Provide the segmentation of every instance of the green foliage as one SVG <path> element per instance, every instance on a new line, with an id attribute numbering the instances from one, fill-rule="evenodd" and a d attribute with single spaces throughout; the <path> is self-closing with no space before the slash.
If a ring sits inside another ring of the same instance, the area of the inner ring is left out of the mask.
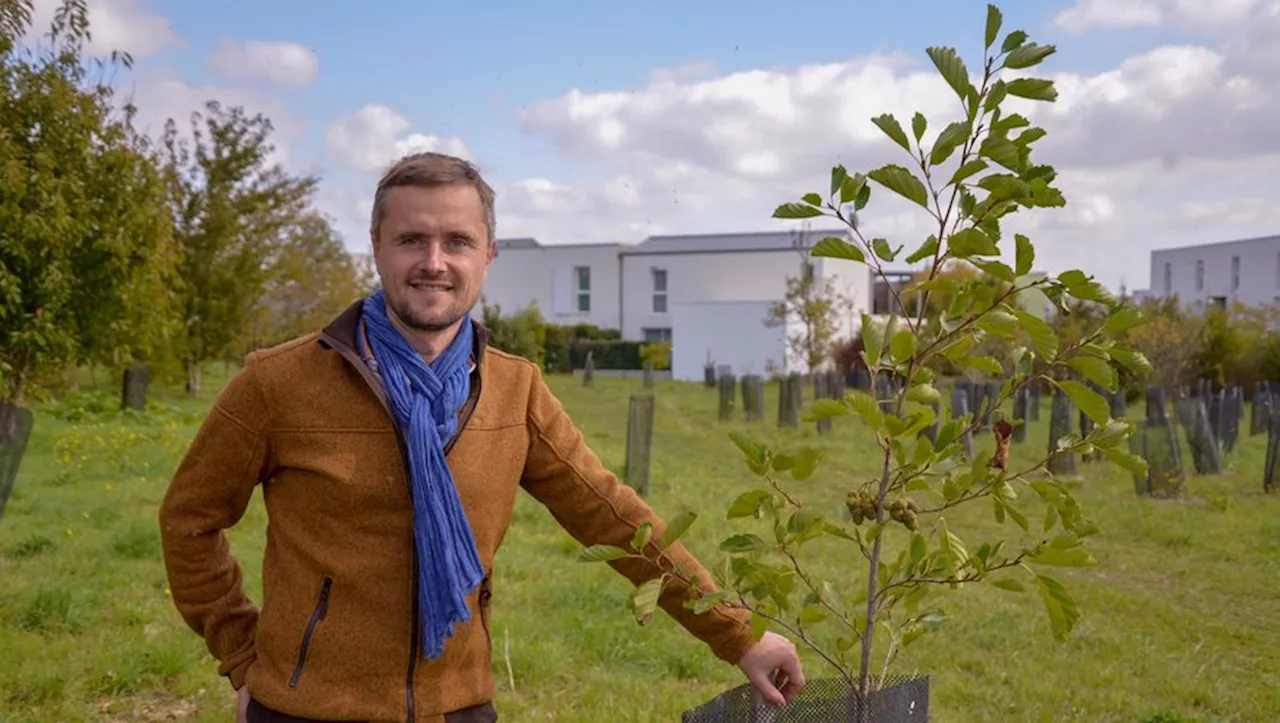
<path id="1" fill-rule="evenodd" d="M 926 52 L 959 99 L 963 117 L 946 119 L 932 145 L 925 141 L 930 119 L 913 119 L 911 138 L 893 115 L 879 115 L 871 121 L 906 152 L 914 169 L 893 163 L 852 177 L 842 165 L 832 169 L 829 198 L 813 192 L 777 208 L 775 218 L 833 217 L 848 226 L 856 242 L 824 238 L 811 255 L 866 264 L 883 279 L 884 265 L 904 249 L 928 267 L 903 295 L 885 325 L 863 316 L 861 356 L 874 377 L 888 373 L 906 381 L 902 391 L 884 403 L 858 391 L 813 405 L 808 418 L 846 418 L 867 428 L 880 448 L 881 472 L 872 480 L 848 480 L 840 515 L 828 504 L 802 500 L 805 481 L 822 474 L 821 455 L 811 449 L 783 451 L 735 434 L 734 438 L 758 484 L 733 501 L 726 514 L 760 528 L 727 537 L 719 547 L 729 558 L 719 569 L 717 599 L 752 611 L 757 629 L 776 624 L 815 650 L 860 691 L 874 687 L 872 672 L 888 668 L 900 650 L 943 623 L 938 591 L 981 583 L 1039 595 L 1053 638 L 1066 639 L 1082 614 L 1073 598 L 1051 569 L 1095 564 L 1084 539 L 1098 531 L 1066 487 L 1047 472 L 1044 461 L 1024 469 L 1011 469 L 1007 454 L 984 452 L 970 460 L 960 439 L 977 428 L 973 417 L 941 421 L 929 403 L 939 400 L 933 367 L 943 360 L 961 372 L 976 371 L 1005 378 L 999 404 L 1036 379 L 1050 379 L 1098 426 L 1084 439 L 1069 440 L 1058 454 L 1096 448 L 1125 467 L 1141 469 L 1144 462 L 1127 454 L 1128 423 L 1111 420 L 1106 401 L 1077 378 L 1099 381 L 1114 390 L 1116 356 L 1136 364 L 1140 355 L 1113 340 L 1140 318 L 1084 272 L 1071 270 L 1054 277 L 1029 275 L 1036 252 L 1031 238 L 1004 238 L 1001 222 L 1021 210 L 1064 206 L 1053 167 L 1032 161 L 1033 146 L 1046 132 L 1003 107 L 1009 95 L 1051 103 L 1056 96 L 1052 81 L 1024 76 L 1011 81 L 1001 78 L 1003 68 L 1030 70 L 1055 50 L 1028 42 L 1025 32 L 1008 33 L 999 51 L 992 51 L 1003 18 L 994 6 L 988 10 L 984 60 L 974 77 L 954 49 L 932 47 Z M 864 225 L 853 213 L 869 204 L 872 184 L 910 201 L 932 220 L 933 234 L 902 245 L 864 236 Z M 848 544 L 849 575 L 862 590 L 849 600 L 835 593 L 850 581 L 816 577 L 804 554 L 816 540 L 832 538 Z M 948 526 L 948 513 L 957 506 L 989 505 L 997 521 L 1012 529 L 1002 539 L 970 540 Z M 1051 301 L 1061 312 L 1080 300 L 1099 305 L 1103 313 L 1073 336 L 1062 335 L 1043 319 L 1034 299 Z M 834 647 L 820 644 L 812 631 L 830 625 L 842 636 Z M 983 271 L 977 279 L 957 278 L 951 269 L 958 263 Z M 872 666 L 877 635 L 887 635 L 885 660 Z M 998 448 L 1008 445 L 1011 429 L 997 425 Z M 1014 252 L 1016 269 L 997 260 L 1008 250 Z M 706 606 L 706 595 L 695 592 L 689 606 Z M 935 423 L 939 427 L 934 442 L 922 432 Z"/>
<path id="2" fill-rule="evenodd" d="M 499 306 L 482 302 L 483 323 L 491 335 L 491 344 L 495 347 L 509 353 L 521 356 L 540 365 L 544 364 L 546 327 L 542 314 L 536 304 L 532 304 L 508 317 L 503 317 Z"/>
<path id="3" fill-rule="evenodd" d="M 819 280 L 811 261 L 805 257 L 799 274 L 787 277 L 784 298 L 770 305 L 763 324 L 769 328 L 795 326 L 785 337 L 788 350 L 805 365 L 804 371 L 811 372 L 833 357 L 837 348 L 835 337 L 841 314 L 852 308 L 850 299 L 836 289 L 833 278 L 828 275 Z M 824 249 L 836 258 L 864 262 L 865 257 L 860 249 L 837 237 L 822 238 L 809 253 L 816 256 Z M 875 250 L 877 254 L 891 255 L 892 251 L 883 239 L 876 239 L 881 242 Z"/>
<path id="4" fill-rule="evenodd" d="M 640 370 L 644 367 L 641 352 L 642 342 L 619 340 L 606 340 L 580 339 L 573 342 L 569 348 L 569 357 L 572 369 L 580 369 L 584 367 L 587 355 L 591 352 L 596 369 L 621 370 Z"/>
<path id="5" fill-rule="evenodd" d="M 667 341 L 660 342 L 646 343 L 640 346 L 639 351 L 642 362 L 650 365 L 655 370 L 665 370 L 670 369 L 671 357 L 671 342 Z"/>
<path id="6" fill-rule="evenodd" d="M 172 277 L 174 256 L 164 198 L 165 190 L 149 142 L 132 126 L 133 107 L 117 110 L 113 88 L 91 76 L 89 69 L 128 64 L 127 56 L 113 53 L 109 60 L 92 62 L 82 53 L 89 38 L 86 4 L 66 1 L 54 13 L 46 49 L 36 54 L 19 50 L 15 41 L 29 27 L 31 3 L 6 2 L 0 16 L 0 186 L 5 189 L 0 201 L 0 279 L 0 399 L 21 399 L 29 382 L 61 366 L 77 362 L 120 363 L 155 353 L 172 331 L 165 286 Z"/>

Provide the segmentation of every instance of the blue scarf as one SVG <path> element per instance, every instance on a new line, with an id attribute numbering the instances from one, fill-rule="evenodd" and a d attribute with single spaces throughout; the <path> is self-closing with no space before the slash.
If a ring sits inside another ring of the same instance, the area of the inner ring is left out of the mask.
<path id="1" fill-rule="evenodd" d="M 377 368 L 408 446 L 409 472 L 414 510 L 414 534 L 419 576 L 418 592 L 424 655 L 434 660 L 442 655 L 446 638 L 454 634 L 454 624 L 471 619 L 467 598 L 483 579 L 483 571 L 469 522 L 462 506 L 444 452 L 445 443 L 458 432 L 458 411 L 469 396 L 473 331 L 469 318 L 463 321 L 454 340 L 430 366 L 389 321 L 381 287 L 362 304 L 369 342 L 377 361 Z"/>

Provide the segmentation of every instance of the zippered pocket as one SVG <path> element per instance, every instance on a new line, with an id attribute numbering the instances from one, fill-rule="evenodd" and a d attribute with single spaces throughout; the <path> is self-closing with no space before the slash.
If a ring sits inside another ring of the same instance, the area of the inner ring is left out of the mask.
<path id="1" fill-rule="evenodd" d="M 314 633 L 319 623 L 326 617 L 329 597 L 333 581 L 331 577 L 325 576 L 322 582 L 317 602 L 307 626 L 299 649 L 297 662 L 289 683 L 290 688 L 296 688 L 300 677 L 304 669 L 307 655 Z"/>

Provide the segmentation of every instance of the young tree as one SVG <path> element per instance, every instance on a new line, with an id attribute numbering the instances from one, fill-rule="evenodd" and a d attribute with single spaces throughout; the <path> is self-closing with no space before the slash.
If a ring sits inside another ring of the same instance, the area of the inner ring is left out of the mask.
<path id="1" fill-rule="evenodd" d="M 180 138 L 175 120 L 169 119 L 164 136 L 165 171 L 176 238 L 181 250 L 180 279 L 177 289 L 185 333 L 180 345 L 189 394 L 199 394 L 202 368 L 206 361 L 225 358 L 240 338 L 255 304 L 261 299 L 269 278 L 269 261 L 284 239 L 288 229 L 297 224 L 316 188 L 317 178 L 289 176 L 279 165 L 270 164 L 272 123 L 262 114 L 250 116 L 240 107 L 225 108 L 216 101 L 207 102 L 205 112 L 192 114 L 189 139 Z"/>
<path id="2" fill-rule="evenodd" d="M 1153 301 L 1144 305 L 1145 325 L 1128 330 L 1129 342 L 1147 358 L 1152 368 L 1151 381 L 1168 391 L 1172 392 L 1193 381 L 1196 375 L 1196 363 L 1204 320 L 1202 316 L 1187 314 L 1180 308 L 1176 299 Z"/>
<path id="3" fill-rule="evenodd" d="M 771 304 L 764 323 L 766 327 L 786 329 L 793 321 L 799 324 L 795 331 L 787 334 L 786 341 L 790 354 L 803 360 L 807 372 L 811 373 L 832 357 L 837 326 L 839 324 L 843 301 L 830 276 L 818 281 L 813 265 L 805 258 L 799 276 L 787 276 L 785 298 Z"/>
<path id="4" fill-rule="evenodd" d="M 112 88 L 90 72 L 129 63 L 128 57 L 114 52 L 106 62 L 87 59 L 82 51 L 90 36 L 84 0 L 67 0 L 54 15 L 44 51 L 26 52 L 18 46 L 31 18 L 31 2 L 5 0 L 0 8 L 0 188 L 0 310 L 0 398 L 21 401 L 31 380 L 60 366 L 81 361 L 113 361 L 148 353 L 164 332 L 142 323 L 164 305 L 163 282 L 172 258 L 168 248 L 170 228 L 163 204 L 163 190 L 148 145 L 132 126 L 132 109 L 116 110 Z"/>

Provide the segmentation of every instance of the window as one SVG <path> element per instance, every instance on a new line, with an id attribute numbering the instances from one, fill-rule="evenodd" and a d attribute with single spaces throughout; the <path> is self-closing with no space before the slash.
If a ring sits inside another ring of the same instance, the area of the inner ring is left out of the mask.
<path id="1" fill-rule="evenodd" d="M 672 330 L 669 328 L 644 328 L 642 331 L 645 343 L 653 343 L 670 342 L 672 338 Z"/>
<path id="2" fill-rule="evenodd" d="M 1231 288 L 1233 291 L 1238 290 L 1240 283 L 1240 256 L 1233 256 L 1231 262 Z"/>
<path id="3" fill-rule="evenodd" d="M 664 269 L 652 268 L 653 287 L 652 310 L 653 313 L 667 313 L 668 309 L 667 298 L 667 271 Z"/>
<path id="4" fill-rule="evenodd" d="M 1209 304 L 1217 308 L 1225 310 L 1227 305 L 1227 298 L 1224 296 L 1209 297 Z"/>
<path id="5" fill-rule="evenodd" d="M 584 266 L 574 268 L 574 273 L 576 281 L 576 305 L 577 311 L 585 313 L 590 312 L 590 267 Z"/>
<path id="6" fill-rule="evenodd" d="M 1170 262 L 1166 262 L 1164 265 L 1164 290 L 1166 294 L 1170 294 L 1172 291 L 1172 266 Z"/>
<path id="7" fill-rule="evenodd" d="M 1203 260 L 1197 260 L 1196 265 L 1196 275 L 1195 279 L 1196 287 L 1196 291 L 1200 292 L 1204 290 L 1204 279 L 1205 269 Z"/>

